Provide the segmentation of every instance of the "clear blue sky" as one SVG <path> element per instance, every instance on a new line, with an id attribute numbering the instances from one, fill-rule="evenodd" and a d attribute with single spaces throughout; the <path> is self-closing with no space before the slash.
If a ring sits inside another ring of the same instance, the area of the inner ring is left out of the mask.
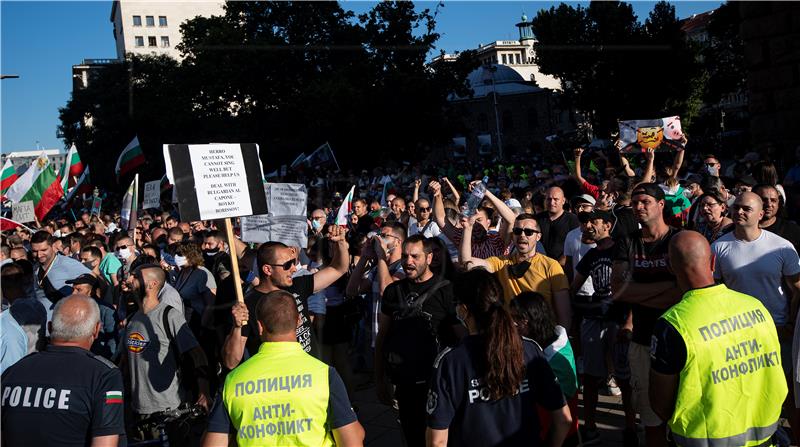
<path id="1" fill-rule="evenodd" d="M 0 55 L 0 73 L 20 75 L 20 79 L 7 79 L 0 81 L 2 132 L 0 147 L 4 153 L 19 150 L 35 149 L 38 142 L 42 147 L 63 149 L 63 142 L 56 135 L 58 120 L 58 108 L 64 106 L 71 93 L 71 66 L 92 58 L 114 58 L 116 54 L 110 17 L 111 1 L 74 2 L 70 1 L 18 1 L 0 0 Z M 524 11 L 531 18 L 540 10 L 555 5 L 559 2 L 503 1 L 448 1 L 440 12 L 437 30 L 443 35 L 438 44 L 446 52 L 475 48 L 480 43 L 517 38 L 516 24 Z M 694 2 L 675 2 L 678 17 L 682 17 L 716 8 L 720 1 Z M 343 7 L 358 13 L 366 12 L 375 2 L 343 1 Z M 654 2 L 633 2 L 636 14 L 642 22 L 653 7 Z M 435 8 L 436 2 L 417 2 L 418 8 Z"/>

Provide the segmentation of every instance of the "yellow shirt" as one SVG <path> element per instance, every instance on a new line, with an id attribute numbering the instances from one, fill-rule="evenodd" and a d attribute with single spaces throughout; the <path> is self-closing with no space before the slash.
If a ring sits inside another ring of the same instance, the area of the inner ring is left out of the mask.
<path id="1" fill-rule="evenodd" d="M 491 257 L 486 260 L 490 271 L 496 273 L 504 291 L 504 298 L 507 305 L 516 295 L 526 291 L 533 291 L 541 294 L 547 303 L 552 307 L 552 298 L 557 291 L 568 289 L 569 285 L 567 278 L 560 264 L 555 260 L 544 255 L 537 253 L 530 261 L 530 266 L 521 278 L 515 278 L 510 274 L 509 267 L 519 263 L 517 256 L 505 257 Z"/>

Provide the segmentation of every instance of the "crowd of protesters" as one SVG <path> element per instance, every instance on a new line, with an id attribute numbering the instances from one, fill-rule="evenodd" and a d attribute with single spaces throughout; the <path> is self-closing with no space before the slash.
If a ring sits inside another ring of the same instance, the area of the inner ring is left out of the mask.
<path id="1" fill-rule="evenodd" d="M 159 432 L 145 423 L 164 411 L 190 407 L 208 412 L 204 445 L 227 445 L 228 434 L 242 445 L 281 445 L 305 443 L 273 429 L 272 440 L 253 441 L 253 414 L 240 415 L 243 402 L 231 389 L 254 373 L 250 363 L 280 364 L 276 353 L 264 346 L 298 342 L 297 361 L 312 369 L 327 364 L 330 400 L 321 438 L 343 445 L 360 445 L 365 435 L 357 421 L 358 402 L 351 402 L 359 373 L 369 373 L 380 402 L 396 407 L 406 445 L 588 445 L 602 442 L 597 421 L 598 394 L 607 390 L 621 395 L 624 410 L 623 441 L 625 446 L 693 445 L 692 419 L 685 394 L 704 352 L 685 327 L 678 306 L 707 288 L 756 298 L 752 313 L 770 324 L 759 350 L 766 351 L 775 336 L 777 355 L 765 359 L 781 366 L 780 377 L 749 384 L 757 421 L 769 426 L 743 442 L 781 442 L 788 437 L 772 415 L 780 409 L 796 437 L 800 431 L 800 331 L 795 329 L 800 293 L 800 215 L 800 165 L 778 167 L 766 151 L 729 159 L 693 151 L 631 153 L 579 148 L 554 163 L 535 157 L 514 163 L 456 163 L 442 168 L 413 165 L 340 173 L 318 170 L 292 174 L 281 181 L 306 183 L 309 192 L 308 247 L 296 247 L 269 240 L 256 245 L 236 239 L 234 258 L 221 221 L 182 221 L 177 209 L 165 201 L 165 209 L 141 211 L 130 231 L 121 228 L 119 212 L 96 216 L 86 210 L 3 233 L 0 369 L 3 373 L 3 442 L 43 445 L 71 438 L 58 430 L 76 430 L 90 438 L 117 436 L 113 442 L 158 439 Z M 63 355 L 64 346 L 82 346 L 107 368 L 120 368 L 120 384 L 104 385 L 105 404 L 121 402 L 115 414 L 79 427 L 72 421 L 37 434 L 36 426 L 18 414 L 23 368 L 34 368 L 37 352 Z M 170 445 L 191 445 L 200 435 L 184 422 L 165 424 Z M 335 223 L 345 193 L 354 184 L 356 193 L 346 225 Z M 709 338 L 722 337 L 714 324 L 700 333 Z M 244 289 L 244 302 L 237 302 L 235 287 Z M 694 399 L 706 395 L 697 382 Z M 293 298 L 296 311 L 280 303 Z M 645 434 L 637 432 L 637 415 Z"/>

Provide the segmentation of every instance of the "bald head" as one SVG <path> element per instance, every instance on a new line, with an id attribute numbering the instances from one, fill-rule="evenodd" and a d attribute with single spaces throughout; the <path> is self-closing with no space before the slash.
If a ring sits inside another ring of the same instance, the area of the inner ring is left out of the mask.
<path id="1" fill-rule="evenodd" d="M 55 306 L 50 324 L 51 338 L 54 345 L 75 345 L 89 349 L 99 330 L 100 316 L 99 307 L 95 300 L 85 295 L 74 294 L 58 301 Z"/>
<path id="2" fill-rule="evenodd" d="M 277 290 L 267 294 L 260 299 L 256 308 L 256 316 L 258 320 L 261 337 L 262 341 L 296 341 L 296 331 L 299 316 L 294 296 L 289 292 L 281 290 Z"/>
<path id="3" fill-rule="evenodd" d="M 761 198 L 756 194 L 752 192 L 744 192 L 737 197 L 731 209 L 731 216 L 736 226 L 747 229 L 758 228 L 759 221 L 764 217 L 763 203 Z"/>
<path id="4" fill-rule="evenodd" d="M 554 186 L 548 189 L 545 196 L 545 208 L 548 212 L 551 218 L 551 219 L 559 217 L 563 213 L 565 201 L 565 196 L 563 191 L 560 187 Z"/>
<path id="5" fill-rule="evenodd" d="M 671 238 L 669 246 L 669 260 L 671 269 L 675 274 L 679 285 L 683 291 L 706 286 L 714 284 L 713 273 L 714 264 L 709 244 L 704 236 L 697 232 L 691 231 L 681 231 Z"/>

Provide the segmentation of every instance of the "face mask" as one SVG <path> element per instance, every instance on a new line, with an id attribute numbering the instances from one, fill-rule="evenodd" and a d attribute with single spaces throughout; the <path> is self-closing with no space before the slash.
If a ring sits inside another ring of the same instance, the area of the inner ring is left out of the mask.
<path id="1" fill-rule="evenodd" d="M 175 263 L 177 267 L 181 267 L 186 266 L 188 262 L 185 256 L 175 255 L 174 257 Z"/>
<path id="2" fill-rule="evenodd" d="M 718 176 L 718 168 L 713 166 L 706 166 L 706 171 L 709 175 L 714 176 Z"/>
<path id="3" fill-rule="evenodd" d="M 216 255 L 221 251 L 217 248 L 218 249 L 211 250 L 209 249 L 203 250 L 204 256 L 211 257 L 215 256 Z"/>
<path id="4" fill-rule="evenodd" d="M 687 199 L 691 199 L 693 196 L 693 192 L 687 189 L 685 189 L 683 190 L 683 194 Z"/>
<path id="5" fill-rule="evenodd" d="M 59 230 L 55 230 L 53 234 L 54 237 L 61 237 L 61 231 Z"/>
<path id="6" fill-rule="evenodd" d="M 91 270 L 95 269 L 94 268 L 94 262 L 92 261 L 89 261 L 81 263 L 88 269 Z"/>
<path id="7" fill-rule="evenodd" d="M 125 249 L 118 250 L 115 255 L 119 258 L 126 259 L 130 257 L 131 256 L 131 252 L 129 248 L 125 248 Z"/>
<path id="8" fill-rule="evenodd" d="M 312 228 L 314 231 L 318 231 L 320 230 L 322 226 L 320 222 L 317 220 L 312 220 L 311 224 Z"/>

